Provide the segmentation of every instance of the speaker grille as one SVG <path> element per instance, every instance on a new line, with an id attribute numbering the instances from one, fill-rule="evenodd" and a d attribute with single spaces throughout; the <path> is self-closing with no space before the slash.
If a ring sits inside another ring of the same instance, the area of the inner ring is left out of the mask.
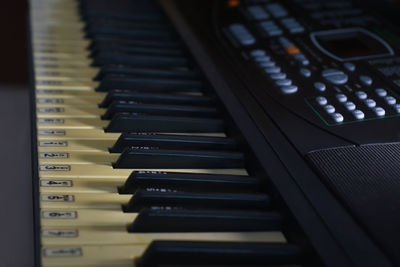
<path id="1" fill-rule="evenodd" d="M 400 144 L 389 144 L 369 145 L 354 147 L 344 147 L 315 151 L 308 153 L 307 158 L 320 175 L 325 184 L 331 189 L 340 201 L 344 203 L 353 215 L 381 248 L 384 250 L 391 259 L 400 265 Z"/>

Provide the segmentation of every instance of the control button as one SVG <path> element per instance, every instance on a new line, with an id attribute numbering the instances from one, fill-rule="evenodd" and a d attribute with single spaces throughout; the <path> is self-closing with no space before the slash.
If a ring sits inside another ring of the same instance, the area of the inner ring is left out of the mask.
<path id="1" fill-rule="evenodd" d="M 249 6 L 247 9 L 247 10 L 252 17 L 256 20 L 262 20 L 267 19 L 269 18 L 269 14 L 260 6 Z"/>
<path id="2" fill-rule="evenodd" d="M 281 5 L 276 3 L 272 4 L 267 4 L 266 6 L 267 10 L 271 13 L 273 17 L 278 18 L 284 17 L 288 15 L 288 13 L 285 8 Z"/>
<path id="3" fill-rule="evenodd" d="M 397 101 L 395 100 L 397 99 L 392 96 L 387 96 L 384 98 L 386 103 L 390 105 L 392 105 L 396 104 Z"/>
<path id="4" fill-rule="evenodd" d="M 263 62 L 259 62 L 259 66 L 265 68 L 274 67 L 276 63 L 272 61 L 265 61 Z"/>
<path id="5" fill-rule="evenodd" d="M 352 102 L 346 102 L 344 105 L 347 110 L 352 111 L 356 109 L 356 105 Z"/>
<path id="6" fill-rule="evenodd" d="M 292 81 L 289 79 L 281 79 L 283 80 L 278 80 L 275 82 L 277 86 L 287 86 L 292 85 Z"/>
<path id="7" fill-rule="evenodd" d="M 317 89 L 317 90 L 322 92 L 326 90 L 326 85 L 324 83 L 320 82 L 315 82 L 314 85 L 315 89 Z"/>
<path id="8" fill-rule="evenodd" d="M 358 99 L 363 100 L 367 98 L 367 94 L 363 91 L 356 91 L 355 93 Z"/>
<path id="9" fill-rule="evenodd" d="M 269 61 L 272 59 L 268 56 L 264 55 L 265 56 L 259 56 L 254 58 L 255 61 L 258 62 L 262 62 Z"/>
<path id="10" fill-rule="evenodd" d="M 382 117 L 380 116 L 385 116 L 385 112 L 386 113 L 384 109 L 380 107 L 376 107 L 373 109 L 376 115 Z"/>
<path id="11" fill-rule="evenodd" d="M 360 77 L 360 81 L 365 85 L 369 86 L 372 85 L 373 80 L 372 79 L 371 77 L 365 75 L 361 75 Z"/>
<path id="12" fill-rule="evenodd" d="M 295 47 L 297 46 L 291 45 L 293 46 L 289 46 L 285 48 L 285 50 L 288 55 L 292 55 L 299 54 L 300 52 L 299 48 Z"/>
<path id="13" fill-rule="evenodd" d="M 367 99 L 363 102 L 370 108 L 374 108 L 376 106 L 376 102 L 372 99 Z"/>
<path id="14" fill-rule="evenodd" d="M 337 94 L 336 97 L 339 102 L 343 103 L 347 101 L 347 96 L 343 94 Z"/>
<path id="15" fill-rule="evenodd" d="M 354 110 L 352 113 L 355 118 L 359 120 L 361 120 L 365 118 L 365 114 L 360 110 Z"/>
<path id="16" fill-rule="evenodd" d="M 394 107 L 397 113 L 400 113 L 400 104 L 396 104 L 395 106 L 394 104 Z"/>
<path id="17" fill-rule="evenodd" d="M 273 80 L 281 80 L 286 79 L 287 75 L 284 73 L 273 73 L 275 74 L 270 74 L 270 78 Z"/>
<path id="18" fill-rule="evenodd" d="M 295 18 L 284 18 L 286 19 L 282 19 L 281 22 L 285 28 L 289 30 L 290 33 L 299 33 L 304 32 L 305 29 L 300 24 Z"/>
<path id="19" fill-rule="evenodd" d="M 260 26 L 268 36 L 277 36 L 282 35 L 283 31 L 274 23 L 276 22 L 270 21 L 264 21 L 259 24 Z"/>
<path id="20" fill-rule="evenodd" d="M 307 77 L 307 78 L 311 76 L 312 73 L 311 70 L 305 68 L 301 68 L 303 69 L 300 69 L 300 73 L 303 77 Z"/>
<path id="21" fill-rule="evenodd" d="M 297 92 L 298 91 L 298 87 L 295 85 L 292 85 L 288 86 L 282 86 L 281 89 L 282 93 L 287 94 L 292 94 Z"/>
<path id="22" fill-rule="evenodd" d="M 265 68 L 264 71 L 269 74 L 278 73 L 280 73 L 281 69 L 280 67 L 268 67 L 270 68 Z"/>
<path id="23" fill-rule="evenodd" d="M 348 63 L 344 63 L 344 65 L 343 65 L 346 70 L 351 72 L 355 71 L 356 67 L 353 63 L 347 62 Z"/>
<path id="24" fill-rule="evenodd" d="M 347 83 L 348 79 L 348 76 L 342 71 L 334 69 L 327 69 L 322 72 L 322 77 L 326 79 L 328 81 L 333 84 L 339 85 Z"/>
<path id="25" fill-rule="evenodd" d="M 315 98 L 317 99 L 315 99 L 318 104 L 322 106 L 327 104 L 328 102 L 326 98 L 327 97 L 319 96 L 317 97 Z"/>
<path id="26" fill-rule="evenodd" d="M 387 95 L 387 91 L 385 89 L 381 88 L 376 88 L 378 89 L 375 89 L 376 94 L 381 97 L 385 97 Z"/>
<path id="27" fill-rule="evenodd" d="M 338 123 L 343 122 L 344 120 L 344 118 L 342 114 L 338 113 L 333 113 L 332 116 L 333 120 Z"/>
<path id="28" fill-rule="evenodd" d="M 305 55 L 301 53 L 299 54 L 294 54 L 293 56 L 300 64 L 305 65 L 303 66 L 309 65 L 310 62 L 309 61 L 305 56 Z"/>
<path id="29" fill-rule="evenodd" d="M 264 50 L 258 49 L 254 49 L 256 50 L 252 50 L 250 53 L 251 56 L 253 57 L 257 57 L 266 56 L 266 51 Z"/>
<path id="30" fill-rule="evenodd" d="M 238 24 L 234 24 L 230 25 L 229 29 L 231 32 L 240 43 L 241 45 L 246 46 L 251 45 L 255 43 L 255 39 L 252 35 L 243 24 L 242 24 L 236 23 Z"/>
<path id="31" fill-rule="evenodd" d="M 324 108 L 327 113 L 331 114 L 335 112 L 335 107 L 332 105 L 328 105 L 324 106 Z"/>

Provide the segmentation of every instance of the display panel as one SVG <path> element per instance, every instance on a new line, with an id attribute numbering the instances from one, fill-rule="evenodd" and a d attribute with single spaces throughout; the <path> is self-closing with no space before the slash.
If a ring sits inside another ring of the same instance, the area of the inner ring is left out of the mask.
<path id="1" fill-rule="evenodd" d="M 386 55 L 392 55 L 393 52 L 389 45 L 382 39 L 370 32 L 362 29 L 350 29 L 346 30 L 338 30 L 318 32 L 311 35 L 311 37 L 317 47 L 326 54 L 340 61 L 357 60 Z"/>

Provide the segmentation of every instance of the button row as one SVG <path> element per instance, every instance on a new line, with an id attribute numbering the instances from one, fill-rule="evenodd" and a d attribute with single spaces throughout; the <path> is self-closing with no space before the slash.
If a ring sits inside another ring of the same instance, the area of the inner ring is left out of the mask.
<path id="1" fill-rule="evenodd" d="M 267 10 L 271 13 L 273 17 L 277 18 L 281 18 L 287 16 L 288 14 L 287 10 L 281 5 L 276 3 L 272 3 L 274 4 L 267 4 L 266 6 Z"/>
<path id="2" fill-rule="evenodd" d="M 286 18 L 281 20 L 282 25 L 291 33 L 293 34 L 296 33 L 301 33 L 305 31 L 304 27 L 300 25 L 300 23 L 294 18 Z"/>
<path id="3" fill-rule="evenodd" d="M 282 29 L 273 21 L 264 21 L 259 24 L 262 29 L 269 37 L 282 35 L 283 33 Z"/>
<path id="4" fill-rule="evenodd" d="M 252 17 L 253 19 L 258 20 L 264 20 L 269 18 L 270 16 L 262 6 L 256 5 L 258 6 L 251 6 L 247 7 L 248 14 L 249 13 Z"/>
<path id="5" fill-rule="evenodd" d="M 254 60 L 264 71 L 268 75 L 271 80 L 275 81 L 275 84 L 280 87 L 282 94 L 292 94 L 298 92 L 298 87 L 295 85 L 293 85 L 291 80 L 287 78 L 287 74 L 282 72 L 281 68 L 272 60 L 270 56 L 268 56 L 265 50 L 258 49 L 250 51 L 250 55 Z"/>
<path id="6" fill-rule="evenodd" d="M 291 56 L 302 65 L 307 66 L 305 65 L 309 65 L 309 61 L 306 57 L 288 38 L 284 37 L 280 37 L 279 40 L 280 43 L 285 50 L 287 54 Z"/>
<path id="7" fill-rule="evenodd" d="M 231 24 L 229 28 L 230 31 L 240 43 L 240 44 L 244 46 L 248 46 L 253 44 L 255 43 L 255 39 L 253 36 L 243 24 Z"/>

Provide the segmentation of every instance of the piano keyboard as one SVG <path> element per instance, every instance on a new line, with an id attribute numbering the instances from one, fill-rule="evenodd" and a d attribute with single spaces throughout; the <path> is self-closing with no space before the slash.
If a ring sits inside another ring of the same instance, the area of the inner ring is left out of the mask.
<path id="1" fill-rule="evenodd" d="M 174 264 L 200 265 L 211 264 L 239 265 L 300 266 L 304 263 L 301 248 L 290 242 L 283 230 L 286 219 L 274 201 L 263 181 L 249 168 L 249 158 L 233 135 L 222 106 L 171 25 L 156 4 L 149 0 L 109 1 L 34 0 L 31 7 L 33 56 L 35 81 L 38 173 L 40 195 L 41 261 L 43 266 L 152 266 Z"/>

